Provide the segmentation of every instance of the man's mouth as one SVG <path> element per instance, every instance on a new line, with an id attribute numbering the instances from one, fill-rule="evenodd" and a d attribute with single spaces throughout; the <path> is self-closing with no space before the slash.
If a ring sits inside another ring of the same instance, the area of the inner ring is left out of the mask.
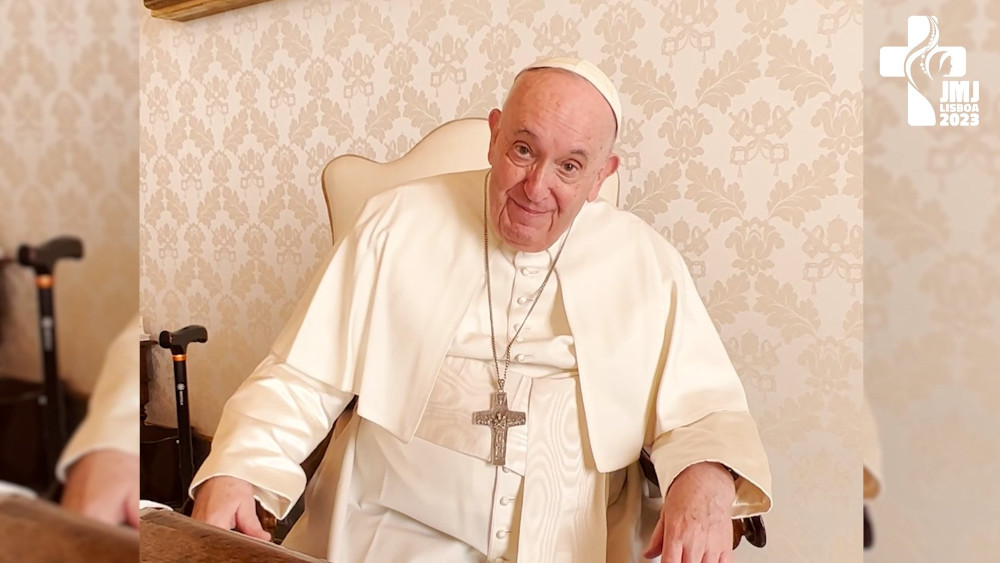
<path id="1" fill-rule="evenodd" d="M 513 199 L 509 200 L 514 203 L 520 211 L 526 214 L 533 216 L 538 216 L 547 213 L 546 211 L 538 210 L 533 210 L 526 207 L 522 205 Z"/>

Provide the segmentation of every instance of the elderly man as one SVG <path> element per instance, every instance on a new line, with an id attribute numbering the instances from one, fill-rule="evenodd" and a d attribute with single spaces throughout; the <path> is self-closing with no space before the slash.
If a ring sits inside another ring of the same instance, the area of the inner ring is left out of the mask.
<path id="1" fill-rule="evenodd" d="M 306 490 L 306 510 L 283 545 L 341 563 L 362 562 L 523 561 L 624 562 L 661 554 L 668 563 L 731 561 L 731 518 L 769 510 L 770 470 L 739 381 L 679 253 L 641 220 L 597 199 L 601 183 L 619 167 L 612 149 L 621 121 L 620 102 L 611 81 L 592 64 L 574 59 L 547 59 L 528 67 L 517 76 L 503 109 L 490 112 L 489 170 L 430 177 L 371 198 L 353 229 L 335 249 L 268 356 L 227 403 L 209 457 L 194 480 L 195 518 L 266 539 L 254 514 L 254 498 L 282 517 L 303 491 L 305 479 L 298 465 L 340 418 L 324 460 Z M 636 462 L 646 445 L 665 493 L 654 531 L 641 527 L 646 483 Z M 357 409 L 343 413 L 354 396 Z"/>

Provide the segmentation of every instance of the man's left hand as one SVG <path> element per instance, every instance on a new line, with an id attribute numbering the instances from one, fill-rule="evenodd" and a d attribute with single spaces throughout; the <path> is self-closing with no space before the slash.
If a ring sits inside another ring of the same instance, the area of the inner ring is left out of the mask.
<path id="1" fill-rule="evenodd" d="M 109 449 L 90 452 L 74 463 L 67 472 L 67 479 L 61 502 L 63 508 L 103 522 L 115 525 L 123 523 L 135 528 L 139 527 L 139 456 L 132 454 Z"/>
<path id="2" fill-rule="evenodd" d="M 666 495 L 657 524 L 644 554 L 645 558 L 652 558 L 662 554 L 661 563 L 732 563 L 732 546 L 733 532 L 731 515 L 735 494 L 735 484 L 732 476 L 723 465 L 712 462 L 701 462 L 688 467 L 675 478 Z"/>

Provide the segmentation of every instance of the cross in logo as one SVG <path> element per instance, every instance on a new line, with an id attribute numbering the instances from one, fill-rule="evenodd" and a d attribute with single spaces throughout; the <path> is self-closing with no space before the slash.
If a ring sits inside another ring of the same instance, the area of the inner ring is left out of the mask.
<path id="1" fill-rule="evenodd" d="M 879 55 L 880 75 L 884 77 L 906 77 L 908 81 L 908 123 L 912 126 L 932 126 L 937 124 L 937 115 L 934 104 L 937 100 L 930 99 L 919 91 L 914 81 L 922 77 L 912 75 L 913 63 L 923 56 L 923 61 L 918 61 L 917 72 L 927 72 L 927 78 L 949 78 L 966 76 L 966 51 L 964 47 L 938 45 L 939 36 L 937 16 L 909 16 L 908 21 L 907 46 L 891 46 L 881 47 Z M 949 60 L 951 68 L 941 76 L 931 77 L 938 69 L 927 68 L 926 61 L 933 60 L 938 53 L 944 53 Z"/>

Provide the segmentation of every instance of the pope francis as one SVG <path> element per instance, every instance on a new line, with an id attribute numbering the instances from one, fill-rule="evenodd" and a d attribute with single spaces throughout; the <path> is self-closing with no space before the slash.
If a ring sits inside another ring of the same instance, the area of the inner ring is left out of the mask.
<path id="1" fill-rule="evenodd" d="M 538 61 L 518 74 L 502 110 L 490 112 L 489 169 L 427 178 L 369 199 L 351 232 L 336 246 L 265 359 L 226 404 L 210 455 L 193 480 L 194 518 L 266 539 L 254 512 L 254 499 L 281 518 L 305 491 L 305 512 L 285 540 L 284 546 L 340 563 L 516 561 L 529 562 L 628 562 L 661 555 L 665 563 L 732 562 L 732 518 L 767 512 L 771 507 L 769 466 L 741 385 L 679 253 L 645 222 L 597 198 L 601 184 L 620 164 L 612 150 L 621 122 L 620 100 L 610 79 L 587 61 L 563 58 Z M 335 433 L 322 463 L 308 486 L 299 465 L 337 422 Z M 664 491 L 650 510 L 649 488 L 636 461 L 646 447 Z"/>

